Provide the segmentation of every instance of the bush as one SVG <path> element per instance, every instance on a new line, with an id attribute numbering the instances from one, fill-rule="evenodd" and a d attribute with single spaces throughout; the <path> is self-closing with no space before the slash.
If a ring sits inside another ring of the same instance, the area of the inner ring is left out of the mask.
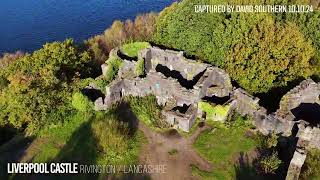
<path id="1" fill-rule="evenodd" d="M 260 162 L 261 169 L 262 169 L 265 174 L 275 174 L 276 171 L 280 166 L 282 162 L 278 157 L 278 153 L 277 152 L 273 152 L 272 154 L 263 158 Z"/>
<path id="2" fill-rule="evenodd" d="M 92 106 L 92 104 L 88 98 L 89 97 L 87 97 L 81 93 L 79 92 L 77 92 L 73 94 L 72 99 L 72 106 L 79 111 L 84 112 L 91 110 Z"/>
<path id="3" fill-rule="evenodd" d="M 245 87 L 250 93 L 260 93 L 269 91 L 271 88 L 276 87 L 286 86 L 288 82 L 295 80 L 301 77 L 308 78 L 315 72 L 311 62 L 314 55 L 314 49 L 311 42 L 306 40 L 296 25 L 292 24 L 280 25 L 279 23 L 275 23 L 273 19 L 267 17 L 253 28 L 252 28 L 250 33 L 242 35 L 244 36 L 243 40 L 235 44 L 231 50 L 229 55 L 227 55 L 224 67 L 233 79 L 237 81 L 241 87 Z M 237 68 L 237 72 L 233 70 Z"/>
<path id="4" fill-rule="evenodd" d="M 316 179 L 320 178 L 320 170 L 319 172 L 320 166 L 320 150 L 312 149 L 307 155 L 306 161 L 305 162 L 303 166 L 301 175 L 302 179 L 308 180 L 309 179 Z"/>
<path id="5" fill-rule="evenodd" d="M 138 119 L 145 123 L 147 125 L 151 127 L 160 128 L 167 127 L 167 123 L 161 118 L 161 108 L 157 103 L 157 99 L 153 96 L 147 96 L 142 98 L 140 97 L 127 97 L 126 102 L 127 100 L 130 105 L 133 112 L 134 112 Z"/>
<path id="6" fill-rule="evenodd" d="M 259 144 L 261 150 L 267 151 L 271 151 L 275 149 L 277 147 L 278 141 L 278 135 L 274 134 L 276 133 L 272 133 L 266 136 L 262 134 L 258 134 L 260 135 L 256 137 L 258 138 L 256 139 Z"/>
<path id="7" fill-rule="evenodd" d="M 116 154 L 121 155 L 128 149 L 127 140 L 129 131 L 128 129 L 128 125 L 118 120 L 114 115 L 109 115 L 106 119 L 97 121 L 97 122 L 92 123 L 92 127 L 93 133 L 97 140 L 101 151 L 110 155 L 112 153 Z"/>
<path id="8" fill-rule="evenodd" d="M 9 81 L 5 78 L 1 76 L 0 77 L 0 90 L 1 90 L 7 87 L 9 83 Z"/>
<path id="9" fill-rule="evenodd" d="M 172 48 L 183 50 L 189 55 L 193 55 L 216 66 L 225 68 L 232 78 L 241 86 L 251 93 L 259 93 L 266 92 L 275 87 L 286 86 L 287 83 L 301 77 L 308 77 L 316 72 L 315 68 L 319 68 L 320 64 L 315 61 L 315 47 L 319 38 L 317 38 L 319 33 L 317 26 L 311 22 L 318 22 L 319 16 L 313 16 L 314 20 L 308 22 L 307 26 L 314 30 L 309 32 L 310 36 L 305 36 L 302 32 L 301 27 L 278 16 L 268 13 L 194 13 L 194 5 L 203 4 L 221 4 L 221 1 L 215 0 L 185 0 L 179 3 L 174 3 L 171 7 L 167 8 L 160 13 L 157 23 L 157 30 L 154 37 L 154 41 L 159 44 Z M 224 3 L 233 4 L 245 4 L 249 1 L 241 0 L 232 0 Z M 248 4 L 265 4 L 265 1 L 259 0 L 253 0 Z M 283 0 L 276 3 L 285 3 L 288 1 Z M 275 3 L 273 0 L 269 3 Z M 307 39 L 312 36 L 311 40 Z"/>
<path id="10" fill-rule="evenodd" d="M 0 59 L 0 69 L 3 69 L 8 66 L 12 63 L 16 61 L 17 59 L 21 58 L 25 55 L 22 51 L 18 51 L 12 54 L 8 53 L 4 53 L 3 57 L 1 58 Z"/>
<path id="11" fill-rule="evenodd" d="M 126 108 L 118 104 L 107 112 L 96 116 L 95 118 L 91 123 L 92 132 L 97 142 L 97 149 L 101 157 L 97 163 L 100 164 L 125 165 L 131 165 L 137 163 L 139 151 L 143 140 L 143 136 L 140 131 L 133 132 L 131 128 L 132 119 L 128 119 L 125 113 L 120 113 L 126 111 L 122 108 Z"/>

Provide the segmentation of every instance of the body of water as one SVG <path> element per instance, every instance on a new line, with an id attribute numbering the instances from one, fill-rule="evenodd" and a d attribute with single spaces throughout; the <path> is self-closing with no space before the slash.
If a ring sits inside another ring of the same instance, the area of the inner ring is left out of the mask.
<path id="1" fill-rule="evenodd" d="M 0 54 L 4 52 L 13 52 L 17 50 L 28 51 L 32 51 L 40 48 L 45 42 L 61 41 L 67 38 L 73 38 L 78 42 L 86 39 L 94 35 L 103 33 L 103 31 L 111 25 L 113 21 L 117 19 L 124 20 L 129 18 L 133 19 L 136 15 L 152 11 L 159 12 L 165 7 L 171 4 L 174 0 L 1 0 L 0 5 Z"/>

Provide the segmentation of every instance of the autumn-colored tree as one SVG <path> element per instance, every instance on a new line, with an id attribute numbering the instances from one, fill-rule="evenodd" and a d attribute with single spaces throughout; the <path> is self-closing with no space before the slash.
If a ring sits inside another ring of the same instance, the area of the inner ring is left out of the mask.
<path id="1" fill-rule="evenodd" d="M 17 51 L 17 52 L 10 54 L 12 53 L 4 53 L 3 57 L 1 58 L 0 59 L 0 69 L 2 69 L 8 66 L 13 62 L 18 59 L 24 56 L 24 53 L 21 51 Z"/>
<path id="2" fill-rule="evenodd" d="M 96 60 L 100 64 L 104 62 L 108 59 L 108 55 L 111 49 L 120 46 L 126 42 L 139 41 L 151 41 L 152 38 L 155 31 L 157 17 L 159 16 L 155 13 L 149 13 L 147 14 L 143 14 L 136 17 L 134 21 L 129 19 L 124 22 L 119 21 L 115 21 L 110 28 L 107 29 L 103 35 L 98 35 L 86 41 L 85 43 L 90 51 L 94 56 Z"/>

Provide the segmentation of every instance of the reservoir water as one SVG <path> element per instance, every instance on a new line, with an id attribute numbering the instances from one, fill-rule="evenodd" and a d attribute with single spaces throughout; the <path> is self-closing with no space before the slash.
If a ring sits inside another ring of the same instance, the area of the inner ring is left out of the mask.
<path id="1" fill-rule="evenodd" d="M 105 29 L 111 25 L 115 19 L 124 20 L 129 18 L 133 19 L 136 15 L 152 11 L 158 12 L 175 1 L 173 0 L 1 0 L 0 5 L 0 55 L 4 52 L 13 52 L 17 50 L 27 51 L 29 52 L 40 48 L 45 42 L 61 41 L 67 38 L 72 38 L 76 41 L 79 42 L 97 34 L 101 34 Z"/>

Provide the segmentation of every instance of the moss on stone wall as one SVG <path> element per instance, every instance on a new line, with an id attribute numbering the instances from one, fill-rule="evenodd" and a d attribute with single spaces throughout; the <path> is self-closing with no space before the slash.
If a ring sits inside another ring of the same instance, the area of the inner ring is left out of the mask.
<path id="1" fill-rule="evenodd" d="M 148 42 L 133 42 L 135 43 L 131 43 L 123 45 L 120 50 L 121 50 L 122 53 L 128 56 L 133 58 L 138 56 L 138 52 L 151 46 L 150 45 Z"/>
<path id="2" fill-rule="evenodd" d="M 141 76 L 145 75 L 145 60 L 143 58 L 139 58 L 135 67 L 135 73 L 137 76 Z"/>
<path id="3" fill-rule="evenodd" d="M 201 110 L 206 113 L 206 119 L 209 120 L 219 121 L 223 121 L 227 118 L 230 107 L 230 105 L 213 105 L 207 102 L 200 101 L 198 105 Z"/>

